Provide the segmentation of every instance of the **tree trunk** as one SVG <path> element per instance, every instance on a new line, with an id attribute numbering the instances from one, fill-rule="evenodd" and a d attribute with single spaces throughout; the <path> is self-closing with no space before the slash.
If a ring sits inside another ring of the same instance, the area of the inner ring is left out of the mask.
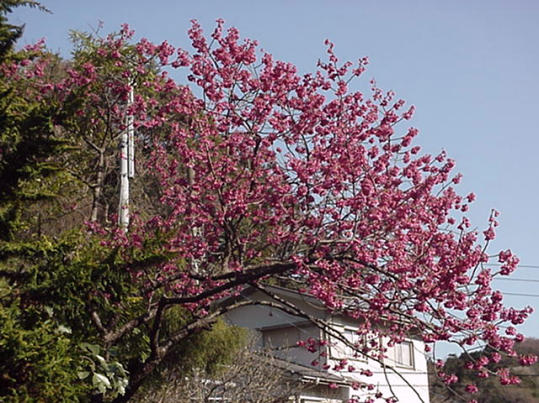
<path id="1" fill-rule="evenodd" d="M 129 368 L 130 378 L 124 394 L 117 397 L 111 403 L 124 403 L 129 401 L 134 395 L 146 379 L 156 367 L 158 363 L 157 359 L 144 363 L 137 363 L 133 368 Z"/>

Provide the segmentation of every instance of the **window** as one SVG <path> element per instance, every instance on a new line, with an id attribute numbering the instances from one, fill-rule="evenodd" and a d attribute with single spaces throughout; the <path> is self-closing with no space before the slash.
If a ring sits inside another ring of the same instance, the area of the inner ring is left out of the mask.
<path id="1" fill-rule="evenodd" d="M 276 348 L 295 347 L 298 340 L 300 340 L 300 329 L 293 327 L 282 327 L 284 328 L 279 328 L 267 330 L 263 330 L 263 348 Z"/>
<path id="2" fill-rule="evenodd" d="M 413 368 L 414 366 L 414 362 L 413 343 L 406 341 L 396 344 L 388 350 L 388 358 L 392 359 L 397 366 Z"/>
<path id="3" fill-rule="evenodd" d="M 331 356 L 336 359 L 350 359 L 355 360 L 366 361 L 366 357 L 359 352 L 367 341 L 366 335 L 358 335 L 355 329 L 351 329 L 345 328 L 341 335 L 351 344 L 356 347 L 354 348 L 338 339 L 334 339 L 331 348 Z"/>

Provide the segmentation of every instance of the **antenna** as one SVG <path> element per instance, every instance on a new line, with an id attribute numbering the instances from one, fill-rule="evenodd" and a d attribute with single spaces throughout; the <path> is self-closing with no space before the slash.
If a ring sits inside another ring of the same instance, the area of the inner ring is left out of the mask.
<path id="1" fill-rule="evenodd" d="M 135 173 L 134 166 L 134 118 L 129 108 L 133 105 L 134 99 L 134 90 L 132 85 L 128 94 L 126 123 L 126 128 L 122 133 L 120 140 L 120 191 L 118 217 L 118 224 L 123 232 L 127 232 L 129 221 L 129 178 L 133 178 Z"/>

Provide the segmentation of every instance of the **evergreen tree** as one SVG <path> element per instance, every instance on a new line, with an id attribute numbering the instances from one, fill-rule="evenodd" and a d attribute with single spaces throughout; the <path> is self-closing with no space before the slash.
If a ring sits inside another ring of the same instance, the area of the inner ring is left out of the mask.
<path id="1" fill-rule="evenodd" d="M 145 305 L 141 304 L 140 291 L 125 268 L 127 256 L 132 264 L 147 265 L 163 260 L 158 242 L 147 244 L 144 251 L 133 256 L 121 253 L 116 246 L 103 245 L 101 235 L 90 233 L 84 221 L 95 221 L 106 226 L 110 215 L 116 209 L 118 137 L 123 129 L 121 120 L 105 121 L 99 119 L 123 103 L 120 95 L 107 91 L 107 86 L 120 84 L 123 80 L 113 62 L 98 55 L 95 38 L 90 35 L 74 34 L 76 49 L 72 60 L 65 62 L 39 45 L 16 51 L 13 47 L 23 28 L 7 24 L 7 14 L 17 5 L 39 6 L 33 2 L 6 2 L 1 5 L 0 32 L 6 48 L 0 59 L 0 251 L 0 398 L 7 401 L 34 400 L 100 401 L 114 398 L 125 391 L 129 368 L 135 367 L 148 357 L 151 322 L 143 323 L 114 342 L 104 340 L 94 318 L 99 316 L 106 326 L 112 322 L 119 325 L 144 314 Z M 160 373 L 178 365 L 187 371 L 191 366 L 216 366 L 227 361 L 242 341 L 243 333 L 222 324 L 205 335 L 195 334 L 172 349 L 167 360 L 144 380 L 154 385 L 160 382 Z M 180 309 L 167 312 L 163 334 L 174 332 L 191 314 Z M 89 85 L 71 80 L 68 73 L 83 72 L 89 62 L 98 67 L 101 76 Z M 144 198 L 144 190 L 135 182 L 133 195 Z M 221 344 L 218 352 L 209 347 L 217 340 L 230 340 Z M 119 50 L 127 56 L 134 52 L 127 45 Z M 149 67 L 148 76 L 156 75 Z"/>

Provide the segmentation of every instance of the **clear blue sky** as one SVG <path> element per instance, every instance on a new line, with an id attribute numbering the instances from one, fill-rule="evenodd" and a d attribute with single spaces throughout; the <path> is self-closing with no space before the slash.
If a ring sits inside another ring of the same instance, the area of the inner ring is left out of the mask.
<path id="1" fill-rule="evenodd" d="M 197 18 L 208 32 L 213 28 L 215 19 L 224 18 L 227 24 L 238 27 L 242 35 L 258 40 L 261 46 L 276 57 L 296 64 L 302 72 L 310 71 L 324 51 L 323 41 L 328 38 L 335 43 L 337 54 L 343 59 L 355 60 L 368 55 L 371 62 L 366 77 L 375 77 L 380 88 L 391 89 L 418 108 L 412 124 L 422 132 L 417 141 L 429 152 L 436 153 L 444 148 L 457 162 L 457 169 L 465 176 L 459 191 L 464 194 L 473 191 L 479 196 L 469 214 L 474 224 L 483 229 L 492 207 L 502 212 L 496 243 L 491 250 L 510 248 L 519 255 L 523 264 L 539 266 L 538 160 L 539 136 L 536 120 L 539 115 L 539 3 L 535 0 L 456 0 L 452 1 L 412 0 L 320 0 L 226 1 L 208 0 L 190 1 L 172 0 L 150 1 L 135 0 L 81 1 L 41 0 L 53 13 L 45 14 L 31 9 L 19 9 L 10 20 L 15 23 L 27 23 L 23 44 L 45 37 L 50 48 L 68 56 L 70 48 L 68 33 L 69 29 L 90 30 L 103 20 L 105 26 L 103 32 L 117 30 L 121 23 L 128 22 L 138 35 L 158 42 L 166 39 L 173 44 L 190 49 L 186 33 L 192 18 Z M 513 277 L 529 281 L 495 281 L 495 287 L 505 292 L 533 294 L 537 297 L 507 296 L 505 301 L 514 306 L 539 305 L 539 268 L 518 268 Z M 521 329 L 527 335 L 539 338 L 539 314 L 534 314 Z"/>

